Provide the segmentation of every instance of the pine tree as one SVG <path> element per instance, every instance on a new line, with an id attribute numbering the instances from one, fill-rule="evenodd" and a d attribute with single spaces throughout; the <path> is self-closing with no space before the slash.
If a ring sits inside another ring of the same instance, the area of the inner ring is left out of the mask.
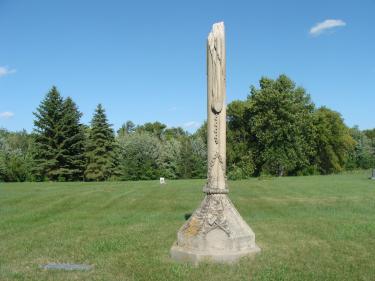
<path id="1" fill-rule="evenodd" d="M 82 180 L 84 175 L 85 164 L 85 156 L 84 152 L 85 146 L 85 140 L 84 129 L 82 124 L 80 124 L 80 120 L 82 113 L 78 111 L 78 109 L 76 105 L 69 96 L 63 103 L 63 116 L 61 120 L 61 132 L 64 137 L 60 147 L 62 152 L 61 157 L 60 176 L 66 180 Z"/>
<path id="2" fill-rule="evenodd" d="M 98 181 L 107 180 L 118 174 L 117 170 L 118 168 L 117 153 L 117 147 L 114 132 L 107 120 L 104 108 L 99 104 L 96 109 L 91 124 L 86 151 L 87 161 L 88 161 L 85 173 L 86 180 Z"/>
<path id="3" fill-rule="evenodd" d="M 63 99 L 55 86 L 50 91 L 37 109 L 35 114 L 36 120 L 34 121 L 35 129 L 35 140 L 33 148 L 33 152 L 34 166 L 32 170 L 35 177 L 40 180 L 46 179 L 55 181 L 58 180 L 82 180 L 83 176 L 85 164 L 84 145 L 84 132 L 80 120 L 81 115 L 71 98 Z"/>
<path id="4" fill-rule="evenodd" d="M 57 90 L 54 85 L 45 98 L 34 113 L 36 120 L 34 120 L 35 142 L 33 153 L 34 162 L 33 173 L 39 181 L 44 179 L 55 180 L 59 178 L 61 155 L 60 146 L 63 141 L 63 137 L 61 133 L 61 120 L 63 116 L 63 99 Z"/>

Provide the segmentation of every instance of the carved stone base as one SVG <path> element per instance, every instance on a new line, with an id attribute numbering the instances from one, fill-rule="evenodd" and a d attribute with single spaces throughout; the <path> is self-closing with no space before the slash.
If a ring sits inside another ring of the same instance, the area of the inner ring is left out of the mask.
<path id="1" fill-rule="evenodd" d="M 171 247 L 171 257 L 177 261 L 197 263 L 201 261 L 209 261 L 227 263 L 231 263 L 235 262 L 241 257 L 254 255 L 261 250 L 255 243 L 255 234 L 242 218 L 226 194 L 207 194 L 200 206 L 178 232 L 177 237 L 177 242 Z"/>
<path id="2" fill-rule="evenodd" d="M 255 247 L 244 251 L 229 252 L 225 253 L 221 252 L 204 252 L 186 249 L 175 244 L 172 247 L 170 252 L 172 259 L 181 262 L 187 262 L 192 264 L 197 265 L 201 262 L 207 262 L 224 263 L 229 264 L 237 262 L 240 258 L 245 257 L 253 257 L 261 251 L 259 247 L 255 245 Z"/>

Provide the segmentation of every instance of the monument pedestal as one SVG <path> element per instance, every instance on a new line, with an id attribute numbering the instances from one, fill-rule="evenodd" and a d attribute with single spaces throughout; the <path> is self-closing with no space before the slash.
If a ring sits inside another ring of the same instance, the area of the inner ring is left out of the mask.
<path id="1" fill-rule="evenodd" d="M 242 218 L 226 194 L 207 194 L 204 199 L 201 205 L 181 228 L 178 232 L 177 237 L 177 242 L 171 247 L 171 257 L 178 261 L 196 264 L 202 261 L 210 261 L 226 263 L 232 263 L 237 261 L 241 257 L 254 255 L 261 251 L 255 242 L 255 235 L 252 230 Z"/>

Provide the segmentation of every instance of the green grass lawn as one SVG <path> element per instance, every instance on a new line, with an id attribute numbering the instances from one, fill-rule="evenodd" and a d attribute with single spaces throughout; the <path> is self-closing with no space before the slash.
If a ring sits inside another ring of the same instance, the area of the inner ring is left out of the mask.
<path id="1" fill-rule="evenodd" d="M 369 173 L 358 172 L 344 175 L 278 178 L 229 182 L 230 196 L 235 205 L 256 234 L 256 241 L 263 251 L 253 260 L 245 258 L 235 265 L 202 264 L 197 267 L 176 263 L 169 258 L 169 250 L 176 237 L 177 230 L 184 223 L 185 215 L 194 211 L 202 199 L 203 180 L 189 180 L 167 181 L 166 186 L 160 186 L 157 181 L 91 183 L 0 183 L 0 280 L 196 280 L 341 280 L 375 280 L 375 182 L 368 179 Z M 64 263 L 82 263 L 94 265 L 94 269 L 87 272 L 46 271 L 38 266 L 49 262 Z"/>

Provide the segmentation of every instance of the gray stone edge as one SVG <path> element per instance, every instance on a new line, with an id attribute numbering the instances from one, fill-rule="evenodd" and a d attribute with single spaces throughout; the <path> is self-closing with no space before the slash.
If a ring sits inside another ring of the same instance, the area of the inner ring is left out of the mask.
<path id="1" fill-rule="evenodd" d="M 245 257 L 256 257 L 254 256 L 262 250 L 256 245 L 254 247 L 246 249 L 246 250 L 230 252 L 210 252 L 210 253 L 198 251 L 191 250 L 184 248 L 180 247 L 175 243 L 172 247 L 170 251 L 170 255 L 172 259 L 178 262 L 189 263 L 196 265 L 200 262 L 212 262 L 232 264 L 238 262 L 240 258 Z"/>

